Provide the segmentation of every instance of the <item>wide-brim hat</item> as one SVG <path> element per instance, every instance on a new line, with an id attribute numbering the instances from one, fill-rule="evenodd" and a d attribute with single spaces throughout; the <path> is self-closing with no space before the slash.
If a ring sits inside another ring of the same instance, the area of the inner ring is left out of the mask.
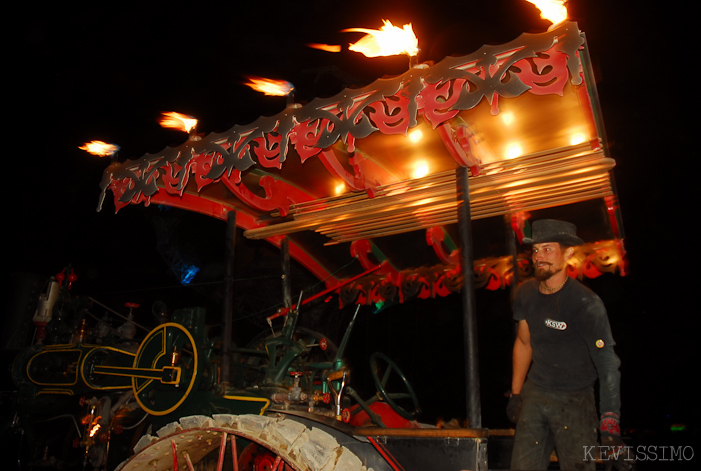
<path id="1" fill-rule="evenodd" d="M 530 245 L 551 242 L 555 242 L 570 246 L 575 246 L 583 244 L 583 240 L 576 235 L 577 230 L 575 225 L 566 221 L 550 219 L 536 220 L 532 224 L 531 237 L 523 237 L 523 244 Z"/>

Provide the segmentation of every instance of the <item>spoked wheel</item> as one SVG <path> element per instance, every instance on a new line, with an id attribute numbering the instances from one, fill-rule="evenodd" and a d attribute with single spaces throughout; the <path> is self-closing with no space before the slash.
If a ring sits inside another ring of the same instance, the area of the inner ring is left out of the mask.
<path id="1" fill-rule="evenodd" d="M 347 448 L 339 444 L 335 438 L 318 428 L 309 428 L 305 425 L 290 419 L 251 415 L 216 415 L 212 418 L 204 416 L 185 417 L 156 431 L 156 436 L 144 435 L 134 448 L 136 454 L 118 466 L 117 471 L 217 470 L 230 471 L 339 471 L 350 469 L 365 471 L 362 461 Z"/>
<path id="2" fill-rule="evenodd" d="M 291 471 L 294 469 L 288 464 L 281 460 L 281 457 L 263 446 L 256 443 L 249 443 L 241 453 L 238 460 L 238 471 Z"/>
<path id="3" fill-rule="evenodd" d="M 417 396 L 408 380 L 404 374 L 394 362 L 387 356 L 379 352 L 375 352 L 370 357 L 370 365 L 372 377 L 379 395 L 381 399 L 391 406 L 394 411 L 407 420 L 414 420 L 421 412 Z"/>

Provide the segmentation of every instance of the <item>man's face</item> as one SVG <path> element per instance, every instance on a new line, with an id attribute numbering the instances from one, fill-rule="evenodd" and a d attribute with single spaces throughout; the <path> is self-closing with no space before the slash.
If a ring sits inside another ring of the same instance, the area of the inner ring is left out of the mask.
<path id="1" fill-rule="evenodd" d="M 571 249 L 563 250 L 558 242 L 549 243 L 534 244 L 532 248 L 532 257 L 534 269 L 534 276 L 541 281 L 545 281 L 557 273 L 565 269 L 567 260 L 570 254 L 567 251 Z"/>

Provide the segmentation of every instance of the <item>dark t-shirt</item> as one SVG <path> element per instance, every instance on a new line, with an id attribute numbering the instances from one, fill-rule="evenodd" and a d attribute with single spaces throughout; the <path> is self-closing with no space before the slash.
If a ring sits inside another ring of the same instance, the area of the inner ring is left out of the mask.
<path id="1" fill-rule="evenodd" d="M 527 321 L 530 331 L 533 360 L 527 379 L 539 387 L 552 390 L 573 391 L 582 389 L 593 385 L 597 377 L 597 368 L 593 362 L 599 362 L 599 369 L 603 363 L 608 370 L 612 364 L 618 370 L 618 360 L 613 351 L 614 342 L 604 304 L 596 294 L 576 280 L 570 278 L 563 288 L 556 293 L 547 295 L 540 292 L 538 280 L 530 279 L 521 284 L 515 292 L 513 305 L 514 319 Z M 605 358 L 610 360 L 599 361 Z"/>

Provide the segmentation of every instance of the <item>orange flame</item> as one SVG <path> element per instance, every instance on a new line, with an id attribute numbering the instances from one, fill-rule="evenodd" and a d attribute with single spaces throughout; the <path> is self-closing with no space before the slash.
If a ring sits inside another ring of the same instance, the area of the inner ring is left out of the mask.
<path id="1" fill-rule="evenodd" d="M 308 47 L 328 52 L 332 52 L 336 53 L 341 51 L 341 46 L 339 45 L 330 45 L 326 44 L 310 43 L 312 44 L 308 44 Z"/>
<path id="2" fill-rule="evenodd" d="M 190 116 L 175 112 L 163 112 L 162 117 L 159 123 L 162 127 L 180 130 L 189 133 L 197 124 L 198 120 Z"/>
<path id="3" fill-rule="evenodd" d="M 258 77 L 248 77 L 249 82 L 245 84 L 256 91 L 258 91 L 270 96 L 285 96 L 290 94 L 294 90 L 294 86 L 289 81 L 269 79 Z"/>
<path id="4" fill-rule="evenodd" d="M 403 29 L 393 26 L 389 20 L 383 20 L 384 25 L 380 30 L 376 30 L 360 28 L 354 28 L 343 30 L 343 32 L 362 32 L 367 34 L 362 38 L 348 47 L 352 51 L 359 52 L 368 57 L 373 57 L 404 54 L 411 56 L 418 56 L 418 40 L 414 34 L 411 23 L 404 25 Z"/>
<path id="5" fill-rule="evenodd" d="M 96 140 L 91 141 L 78 148 L 85 151 L 91 154 L 96 155 L 102 157 L 111 157 L 119 151 L 119 146 L 113 144 L 109 144 L 102 141 Z"/>
<path id="6" fill-rule="evenodd" d="M 554 24 L 557 24 L 566 20 L 568 15 L 564 0 L 525 0 L 536 6 L 541 12 L 541 18 L 549 21 Z"/>

